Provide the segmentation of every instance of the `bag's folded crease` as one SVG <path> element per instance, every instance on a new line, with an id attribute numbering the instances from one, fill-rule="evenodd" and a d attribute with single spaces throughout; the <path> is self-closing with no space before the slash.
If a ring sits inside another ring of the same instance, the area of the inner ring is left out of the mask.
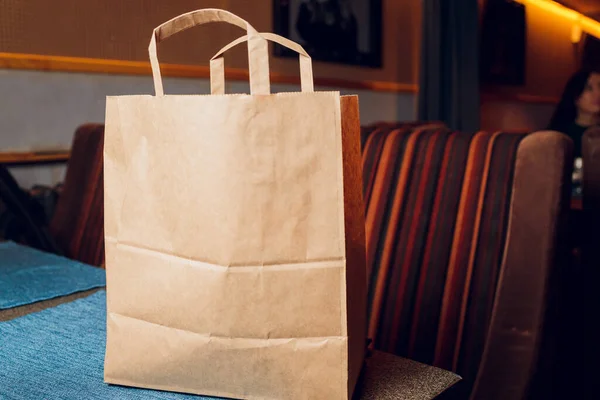
<path id="1" fill-rule="evenodd" d="M 338 268 L 340 262 L 346 262 L 345 256 L 332 257 L 321 259 L 313 259 L 309 261 L 307 257 L 296 260 L 275 260 L 267 262 L 250 262 L 239 264 L 221 265 L 213 261 L 197 257 L 191 257 L 184 254 L 175 254 L 174 252 L 162 250 L 160 251 L 145 247 L 143 245 L 124 242 L 111 237 L 105 237 L 105 241 L 122 248 L 127 248 L 131 251 L 158 257 L 168 260 L 183 262 L 191 266 L 216 270 L 223 270 L 240 268 L 247 269 L 259 269 L 263 268 L 282 269 L 288 269 L 297 268 L 300 264 L 304 268 Z"/>

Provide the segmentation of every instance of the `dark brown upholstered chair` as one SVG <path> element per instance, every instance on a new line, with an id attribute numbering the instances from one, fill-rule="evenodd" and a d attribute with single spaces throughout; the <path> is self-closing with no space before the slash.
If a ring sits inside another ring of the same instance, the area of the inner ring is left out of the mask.
<path id="1" fill-rule="evenodd" d="M 64 186 L 50 224 L 50 230 L 57 243 L 63 250 L 67 257 L 97 266 L 102 265 L 104 260 L 103 205 L 103 150 L 104 126 L 99 124 L 87 124 L 78 128 L 74 136 Z"/>
<path id="2" fill-rule="evenodd" d="M 594 373 L 597 368 L 597 360 L 595 356 L 599 351 L 600 324 L 595 322 L 600 308 L 600 292 L 597 287 L 600 280 L 600 127 L 594 127 L 587 130 L 584 134 L 582 142 L 583 173 L 582 192 L 582 207 L 579 228 L 583 232 L 579 235 L 582 239 L 582 260 L 581 271 L 573 285 L 572 293 L 579 294 L 583 288 L 583 296 L 574 297 L 579 302 L 575 305 L 583 311 L 582 319 L 584 332 L 583 349 L 577 347 L 583 354 L 583 362 L 585 370 L 585 380 L 586 398 L 594 398 L 598 395 L 595 383 L 597 378 Z"/>
<path id="3" fill-rule="evenodd" d="M 554 346 L 551 339 L 556 315 L 549 312 L 561 258 L 559 238 L 567 211 L 572 165 L 572 142 L 565 136 L 555 132 L 539 132 L 528 135 L 512 133 L 481 133 L 469 135 L 438 127 L 400 127 L 372 130 L 366 137 L 363 152 L 364 195 L 366 206 L 367 256 L 369 271 L 369 335 L 375 348 L 457 372 L 464 380 L 453 394 L 458 398 L 485 399 L 522 399 L 549 386 L 537 385 L 553 372 L 539 367 Z"/>

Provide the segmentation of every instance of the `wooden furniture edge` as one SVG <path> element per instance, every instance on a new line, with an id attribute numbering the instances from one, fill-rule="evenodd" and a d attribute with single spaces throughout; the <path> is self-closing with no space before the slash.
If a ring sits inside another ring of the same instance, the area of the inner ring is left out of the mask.
<path id="1" fill-rule="evenodd" d="M 26 151 L 20 152 L 0 152 L 0 164 L 8 164 L 12 165 L 21 164 L 35 164 L 46 163 L 67 162 L 69 159 L 70 153 L 67 149 L 63 151 L 43 152 Z"/>
<path id="2" fill-rule="evenodd" d="M 13 69 L 46 71 L 77 72 L 130 75 L 151 75 L 150 62 L 73 57 L 38 55 L 34 54 L 0 53 L 0 69 Z M 416 84 L 381 81 L 356 81 L 334 78 L 315 78 L 315 85 L 320 86 L 367 90 L 398 93 L 415 93 L 419 90 Z M 163 63 L 161 67 L 162 76 L 188 78 L 200 78 L 207 79 L 211 76 L 209 66 L 199 66 Z M 248 81 L 248 71 L 240 68 L 226 68 L 226 78 L 235 81 Z M 272 83 L 287 84 L 300 84 L 299 77 L 270 72 Z"/>
<path id="3" fill-rule="evenodd" d="M 34 70 L 43 71 L 93 73 L 131 75 L 151 75 L 150 62 L 75 57 L 57 56 L 0 52 L 0 69 Z M 357 81 L 336 78 L 319 77 L 315 79 L 315 86 L 394 93 L 417 93 L 419 88 L 417 84 L 396 82 L 367 80 Z M 509 94 L 491 89 L 483 89 L 481 98 L 482 102 L 511 102 L 541 104 L 556 104 L 558 99 L 551 96 L 543 96 L 520 93 L 514 94 Z M 202 66 L 161 63 L 161 70 L 164 76 L 186 78 L 194 78 L 209 79 L 210 71 L 208 66 Z M 248 71 L 240 68 L 226 68 L 227 79 L 235 81 L 248 81 Z M 272 83 L 285 84 L 300 84 L 299 77 L 271 72 Z"/>

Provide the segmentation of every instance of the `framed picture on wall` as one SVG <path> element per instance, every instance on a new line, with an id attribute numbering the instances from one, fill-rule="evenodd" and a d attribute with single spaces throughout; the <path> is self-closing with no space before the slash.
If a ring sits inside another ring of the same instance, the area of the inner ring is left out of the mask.
<path id="1" fill-rule="evenodd" d="M 483 16 L 481 22 L 480 51 L 480 67 L 481 81 L 485 84 L 495 84 L 520 86 L 525 84 L 526 58 L 526 10 L 523 4 L 507 0 L 487 0 L 483 9 Z"/>
<path id="2" fill-rule="evenodd" d="M 274 32 L 301 44 L 314 60 L 370 67 L 382 67 L 382 0 L 274 0 Z M 279 45 L 274 45 L 274 55 L 285 57 L 297 56 L 297 54 Z"/>

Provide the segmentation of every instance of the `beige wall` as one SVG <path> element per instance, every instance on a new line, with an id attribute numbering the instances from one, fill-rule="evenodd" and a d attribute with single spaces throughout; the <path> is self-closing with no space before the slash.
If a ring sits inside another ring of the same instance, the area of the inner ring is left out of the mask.
<path id="1" fill-rule="evenodd" d="M 3 0 L 0 6 L 0 52 L 5 52 L 146 61 L 148 42 L 153 28 L 163 22 L 182 13 L 199 8 L 216 7 L 229 10 L 247 20 L 260 31 L 273 31 L 273 0 L 51 0 Z M 420 17 L 420 0 L 383 0 L 383 68 L 379 69 L 338 65 L 329 63 L 315 62 L 315 77 L 411 83 L 417 82 Z M 209 58 L 225 44 L 243 34 L 239 28 L 222 24 L 211 24 L 183 32 L 160 45 L 160 59 L 165 62 L 183 64 L 206 65 Z M 272 62 L 272 71 L 283 74 L 298 75 L 297 60 L 276 58 Z M 243 46 L 232 50 L 226 60 L 226 65 L 234 67 L 246 67 L 247 61 Z"/>
<path id="2" fill-rule="evenodd" d="M 215 7 L 229 10 L 247 20 L 260 31 L 272 31 L 272 0 L 13 0 L 1 0 L 0 5 L 0 52 L 141 61 L 147 61 L 148 42 L 153 28 L 163 22 L 182 13 L 199 8 Z M 104 121 L 104 99 L 106 95 L 153 92 L 151 77 L 135 76 L 8 70 L 0 70 L 0 150 L 23 150 L 68 147 L 74 131 L 80 123 Z M 417 82 L 420 18 L 420 0 L 383 0 L 383 67 L 378 69 L 314 62 L 315 77 L 343 79 L 355 81 L 376 81 L 413 84 Z M 207 65 L 210 57 L 225 44 L 243 34 L 238 28 L 222 24 L 211 24 L 186 31 L 161 44 L 159 54 L 161 61 L 176 64 Z M 407 120 L 415 118 L 415 94 L 380 92 L 365 90 L 343 90 L 343 93 L 359 93 L 362 123 L 368 123 L 380 120 Z M 53 183 L 62 178 L 63 167 L 31 167 L 13 169 L 22 186 L 30 186 L 35 183 Z M 204 93 L 208 92 L 206 80 L 166 78 L 167 93 Z M 297 60 L 271 57 L 271 71 L 283 75 L 299 75 Z M 226 66 L 244 68 L 247 64 L 244 46 L 239 46 L 226 55 Z M 229 82 L 229 91 L 248 91 L 244 82 Z M 296 90 L 284 85 L 274 85 L 273 90 Z M 330 90 L 336 87 L 321 87 Z"/>
<path id="3" fill-rule="evenodd" d="M 85 0 L 27 0 L 3 0 L 0 16 L 0 51 L 10 52 L 130 60 L 147 60 L 147 45 L 151 30 L 157 25 L 183 12 L 202 7 L 217 7 L 230 10 L 248 20 L 259 30 L 273 31 L 273 0 L 169 0 Z M 564 19 L 539 8 L 527 6 L 527 37 L 526 84 L 522 87 L 490 87 L 484 89 L 503 100 L 493 100 L 487 95 L 482 106 L 482 127 L 487 129 L 536 128 L 542 127 L 552 111 L 553 105 L 550 100 L 559 96 L 563 85 L 577 66 L 576 47 L 570 42 L 571 26 Z M 418 83 L 419 43 L 421 20 L 421 0 L 383 0 L 383 68 L 369 68 L 314 62 L 315 77 L 343 79 L 355 81 L 376 81 L 414 84 Z M 186 31 L 160 45 L 160 60 L 170 63 L 206 65 L 208 58 L 225 43 L 237 37 L 242 33 L 238 28 L 221 24 L 213 24 Z M 298 75 L 298 65 L 295 59 L 272 57 L 271 71 L 283 75 Z M 245 68 L 247 63 L 244 46 L 238 46 L 226 58 L 226 66 Z M 516 98 L 528 95 L 529 103 Z"/>
<path id="4" fill-rule="evenodd" d="M 75 128 L 83 123 L 104 121 L 105 99 L 107 95 L 141 94 L 153 94 L 153 85 L 151 77 L 118 75 L 8 70 L 0 70 L 0 151 L 15 150 L 38 150 L 52 148 L 69 148 Z M 342 94 L 359 94 L 361 122 L 365 124 L 381 120 L 414 120 L 415 106 L 415 96 L 411 93 L 393 93 L 364 90 L 341 90 Z M 22 186 L 29 187 L 36 183 L 53 184 L 63 179 L 64 168 L 60 167 L 37 166 L 13 168 L 12 172 Z M 209 81 L 204 79 L 164 78 L 165 92 L 173 94 L 209 93 Z M 247 82 L 230 82 L 226 89 L 228 93 L 247 93 L 249 90 Z M 272 91 L 298 91 L 297 85 L 272 85 Z M 317 86 L 316 90 L 331 90 L 335 88 Z"/>

